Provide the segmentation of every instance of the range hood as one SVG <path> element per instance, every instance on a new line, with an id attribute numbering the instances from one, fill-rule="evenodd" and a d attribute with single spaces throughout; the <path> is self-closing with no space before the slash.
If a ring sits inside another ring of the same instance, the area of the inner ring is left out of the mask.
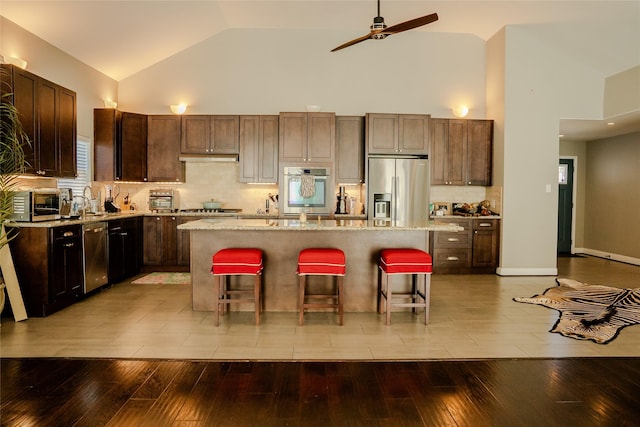
<path id="1" fill-rule="evenodd" d="M 187 162 L 195 163 L 214 162 L 238 162 L 238 154 L 217 154 L 215 155 L 181 155 L 179 158 L 180 161 Z"/>

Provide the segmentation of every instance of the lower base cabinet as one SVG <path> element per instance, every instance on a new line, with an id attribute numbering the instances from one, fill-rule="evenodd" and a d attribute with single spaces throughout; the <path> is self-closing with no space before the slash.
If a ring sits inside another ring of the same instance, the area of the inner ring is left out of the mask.
<path id="1" fill-rule="evenodd" d="M 142 262 L 142 217 L 136 217 L 108 221 L 108 228 L 109 268 L 108 269 L 109 283 L 114 284 L 139 273 Z"/>
<path id="2" fill-rule="evenodd" d="M 493 274 L 498 266 L 499 242 L 499 219 L 473 218 L 447 218 L 447 222 L 455 223 L 465 229 L 460 232 L 431 232 L 429 242 L 430 249 L 433 259 L 433 272 L 439 274 Z"/>
<path id="3" fill-rule="evenodd" d="M 203 218 L 201 217 L 195 217 L 166 215 L 144 216 L 144 252 L 143 261 L 145 270 L 158 270 L 189 271 L 190 256 L 189 231 L 184 231 L 176 229 L 178 225 L 186 222 Z"/>
<path id="4" fill-rule="evenodd" d="M 11 242 L 10 246 L 18 280 L 28 317 L 45 317 L 72 304 L 82 297 L 84 280 L 83 265 L 83 242 L 81 225 L 72 225 L 52 228 L 19 228 L 17 235 Z"/>
<path id="5" fill-rule="evenodd" d="M 17 232 L 16 237 L 10 242 L 10 246 L 18 280 L 28 317 L 45 317 L 76 302 L 84 296 L 84 270 L 83 225 L 64 225 L 54 227 L 29 227 L 9 228 L 9 234 Z M 142 217 L 108 220 L 108 244 L 109 252 L 108 283 L 114 284 L 127 279 L 139 273 L 142 259 Z"/>

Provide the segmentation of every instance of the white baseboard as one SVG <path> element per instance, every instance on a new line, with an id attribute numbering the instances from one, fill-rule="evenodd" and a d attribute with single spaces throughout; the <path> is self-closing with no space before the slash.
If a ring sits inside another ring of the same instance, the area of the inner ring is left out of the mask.
<path id="1" fill-rule="evenodd" d="M 502 276 L 557 276 L 557 268 L 499 268 L 496 270 L 496 274 Z"/>
<path id="2" fill-rule="evenodd" d="M 640 259 L 623 255 L 616 254 L 597 250 L 593 249 L 583 248 L 581 252 L 575 252 L 582 253 L 593 256 L 601 258 L 613 260 L 630 264 L 635 265 L 640 265 Z"/>

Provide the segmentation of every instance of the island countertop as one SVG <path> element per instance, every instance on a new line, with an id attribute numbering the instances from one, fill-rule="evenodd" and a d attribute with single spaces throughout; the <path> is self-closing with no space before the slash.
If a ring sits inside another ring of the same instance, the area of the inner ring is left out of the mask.
<path id="1" fill-rule="evenodd" d="M 182 230 L 216 230 L 239 231 L 243 230 L 252 231 L 262 231 L 266 230 L 281 231 L 368 231 L 376 230 L 385 231 L 443 231 L 452 232 L 463 231 L 463 227 L 450 223 L 446 220 L 434 220 L 411 223 L 399 223 L 383 222 L 372 220 L 309 220 L 301 223 L 298 219 L 247 219 L 207 218 L 184 223 L 177 227 Z"/>

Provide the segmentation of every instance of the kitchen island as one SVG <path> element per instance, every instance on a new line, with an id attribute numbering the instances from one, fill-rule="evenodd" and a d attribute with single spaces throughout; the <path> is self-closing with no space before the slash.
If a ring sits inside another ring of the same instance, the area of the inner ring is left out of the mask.
<path id="1" fill-rule="evenodd" d="M 214 311 L 216 306 L 213 295 L 213 278 L 210 272 L 213 254 L 220 249 L 238 247 L 254 247 L 262 250 L 264 259 L 263 288 L 264 311 L 296 311 L 298 278 L 296 274 L 297 257 L 300 250 L 312 247 L 330 247 L 342 249 L 346 255 L 347 268 L 344 280 L 345 292 L 345 311 L 356 312 L 370 312 L 376 310 L 377 274 L 377 259 L 380 250 L 387 247 L 411 247 L 429 251 L 429 231 L 445 231 L 452 232 L 463 231 L 462 227 L 440 220 L 408 224 L 393 224 L 368 220 L 311 220 L 302 224 L 299 220 L 277 219 L 203 219 L 179 225 L 178 229 L 190 231 L 190 242 L 191 252 L 190 263 L 193 311 Z M 310 277 L 321 286 L 329 286 L 327 277 Z M 245 280 L 247 277 L 234 277 L 233 280 Z"/>

